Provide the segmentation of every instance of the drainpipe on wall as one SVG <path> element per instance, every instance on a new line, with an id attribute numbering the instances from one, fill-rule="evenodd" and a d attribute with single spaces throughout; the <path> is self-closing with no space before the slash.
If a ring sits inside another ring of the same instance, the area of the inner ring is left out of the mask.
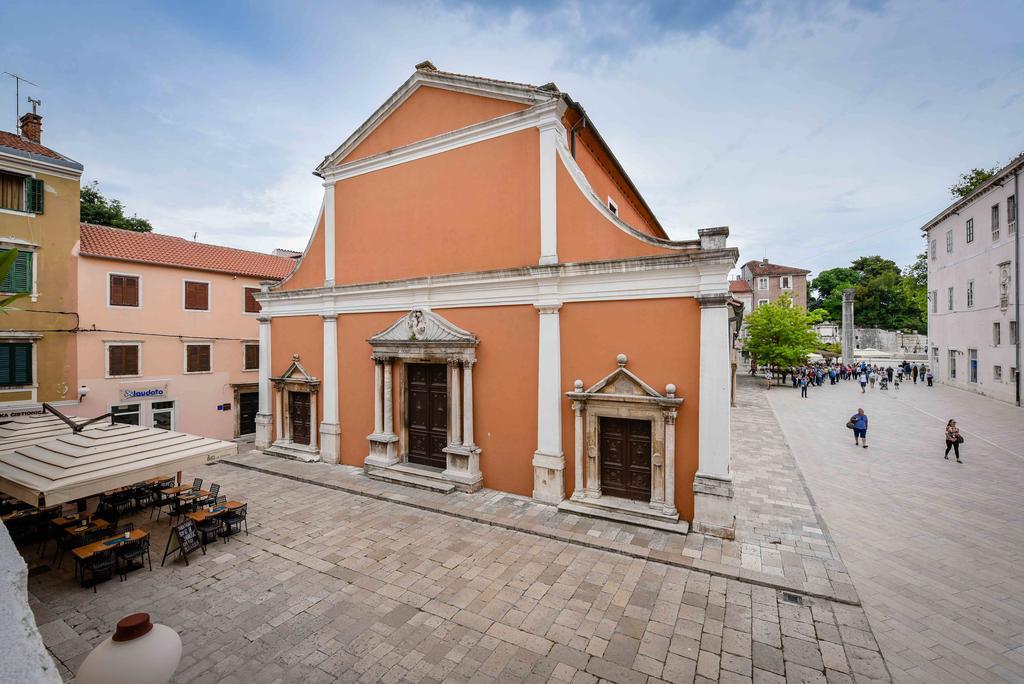
<path id="1" fill-rule="evenodd" d="M 1021 407 L 1021 339 L 1022 335 L 1020 311 L 1020 295 L 1021 291 L 1020 282 L 1021 267 L 1020 262 L 1020 236 L 1021 232 L 1020 211 L 1020 198 L 1018 180 L 1019 170 L 1014 170 L 1014 218 L 1016 226 L 1015 234 L 1014 265 L 1014 289 L 1015 318 L 1017 331 L 1015 350 L 1016 378 L 1016 405 Z"/>

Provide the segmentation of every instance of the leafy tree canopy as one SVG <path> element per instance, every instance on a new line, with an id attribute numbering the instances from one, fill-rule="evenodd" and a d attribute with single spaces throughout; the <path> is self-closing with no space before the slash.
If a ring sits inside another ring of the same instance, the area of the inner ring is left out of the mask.
<path id="1" fill-rule="evenodd" d="M 950 188 L 950 192 L 954 199 L 964 198 L 972 192 L 983 183 L 993 176 L 999 167 L 996 166 L 989 169 L 974 168 L 967 173 L 961 174 L 957 181 Z"/>
<path id="2" fill-rule="evenodd" d="M 842 312 L 842 290 L 853 287 L 859 283 L 863 277 L 862 273 L 852 268 L 840 267 L 823 271 L 811 281 L 810 287 L 812 294 L 808 305 L 814 310 L 822 310 L 826 312 L 825 320 L 837 321 L 841 320 Z"/>
<path id="3" fill-rule="evenodd" d="M 842 317 L 842 291 L 848 288 L 855 289 L 855 322 L 857 326 L 880 328 L 890 330 L 912 330 L 923 331 L 927 329 L 927 256 L 922 254 L 902 271 L 894 261 L 876 255 L 859 257 L 848 267 L 833 268 L 821 272 L 811 283 L 812 292 L 811 307 L 826 311 L 826 320 L 840 321 Z"/>
<path id="4" fill-rule="evenodd" d="M 13 268 L 19 253 L 17 249 L 10 249 L 0 254 L 0 284 L 6 279 L 11 269 Z M 0 297 L 0 314 L 5 314 L 12 310 L 11 304 L 18 299 L 28 296 L 28 293 L 15 293 L 4 297 Z"/>
<path id="5" fill-rule="evenodd" d="M 927 288 L 928 265 L 927 264 L 927 253 L 923 252 L 917 256 L 915 262 L 904 269 L 903 275 L 913 281 L 918 287 Z"/>
<path id="6" fill-rule="evenodd" d="M 100 191 L 98 181 L 94 181 L 81 189 L 80 212 L 80 221 L 141 232 L 152 232 L 152 226 L 148 220 L 135 216 L 125 216 L 123 203 L 116 199 L 108 199 Z"/>
<path id="7" fill-rule="evenodd" d="M 745 348 L 759 364 L 781 367 L 803 364 L 810 353 L 817 351 L 821 346 L 820 340 L 814 331 L 805 309 L 793 305 L 791 297 L 785 293 L 776 302 L 761 305 L 747 316 L 748 330 L 748 337 L 745 342 Z"/>

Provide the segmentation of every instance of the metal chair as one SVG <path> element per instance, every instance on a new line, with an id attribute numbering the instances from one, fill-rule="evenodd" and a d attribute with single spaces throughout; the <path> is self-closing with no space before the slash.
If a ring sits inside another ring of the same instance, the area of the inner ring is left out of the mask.
<path id="1" fill-rule="evenodd" d="M 112 578 L 116 563 L 115 552 L 114 548 L 96 552 L 88 558 L 81 562 L 82 583 L 85 587 L 86 573 L 92 574 L 92 581 L 91 585 L 95 593 L 97 584 L 101 581 L 105 581 Z"/>
<path id="2" fill-rule="evenodd" d="M 194 491 L 198 490 L 202 488 L 203 479 L 201 478 L 195 478 L 193 482 L 192 489 Z"/>
<path id="3" fill-rule="evenodd" d="M 211 537 L 215 541 L 217 536 L 223 528 L 223 524 L 221 516 L 210 516 L 201 522 L 197 523 L 196 527 L 200 534 L 200 540 L 204 550 L 208 544 Z M 226 503 L 226 496 L 221 496 L 211 503 L 214 506 Z"/>
<path id="4" fill-rule="evenodd" d="M 150 549 L 149 536 L 123 543 L 116 548 L 116 558 L 121 581 L 125 581 L 127 573 L 136 568 L 144 568 L 148 561 L 150 571 L 152 571 L 152 563 L 150 555 Z"/>
<path id="5" fill-rule="evenodd" d="M 246 535 L 248 535 L 247 522 L 247 503 L 236 509 L 228 512 L 221 516 L 223 527 L 221 534 L 226 544 L 229 536 L 241 531 L 244 525 Z"/>
<path id="6" fill-rule="evenodd" d="M 211 505 L 217 500 L 222 485 L 215 483 L 210 486 L 209 495 L 202 500 L 202 504 L 200 504 L 204 506 Z"/>

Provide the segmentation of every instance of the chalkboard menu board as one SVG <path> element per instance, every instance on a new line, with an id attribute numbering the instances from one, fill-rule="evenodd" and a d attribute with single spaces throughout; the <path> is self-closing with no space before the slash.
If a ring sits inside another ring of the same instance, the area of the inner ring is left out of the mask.
<path id="1" fill-rule="evenodd" d="M 162 566 L 168 557 L 177 551 L 188 566 L 188 555 L 201 547 L 201 542 L 199 537 L 197 528 L 192 520 L 186 518 L 172 528 L 161 564 Z"/>

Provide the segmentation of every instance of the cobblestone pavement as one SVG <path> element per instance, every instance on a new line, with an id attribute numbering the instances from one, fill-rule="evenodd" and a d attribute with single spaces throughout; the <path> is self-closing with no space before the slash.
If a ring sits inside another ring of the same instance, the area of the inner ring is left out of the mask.
<path id="1" fill-rule="evenodd" d="M 869 390 L 865 395 L 852 383 L 813 389 L 805 401 L 793 389 L 774 389 L 766 393 L 848 567 L 894 679 L 912 682 L 1024 682 L 1024 421 L 1024 412 L 1019 408 L 950 387 L 904 384 L 899 391 Z M 945 421 L 955 417 L 966 439 L 963 465 L 943 458 Z M 869 449 L 856 448 L 844 422 L 861 406 L 870 417 Z"/>
<path id="2" fill-rule="evenodd" d="M 155 568 L 101 584 L 97 593 L 76 586 L 70 565 L 29 578 L 30 597 L 45 643 L 69 675 L 123 615 L 143 609 L 183 634 L 184 654 L 175 682 L 494 681 L 848 682 L 887 678 L 886 670 L 861 607 L 806 597 L 796 606 L 775 589 L 531 533 L 521 532 L 224 464 L 214 464 L 192 474 L 223 485 L 222 493 L 249 501 L 250 532 L 193 555 L 189 567 L 178 561 L 159 567 L 169 526 L 137 516 L 137 522 L 153 530 Z M 38 562 L 30 549 L 23 550 L 32 565 Z"/>

